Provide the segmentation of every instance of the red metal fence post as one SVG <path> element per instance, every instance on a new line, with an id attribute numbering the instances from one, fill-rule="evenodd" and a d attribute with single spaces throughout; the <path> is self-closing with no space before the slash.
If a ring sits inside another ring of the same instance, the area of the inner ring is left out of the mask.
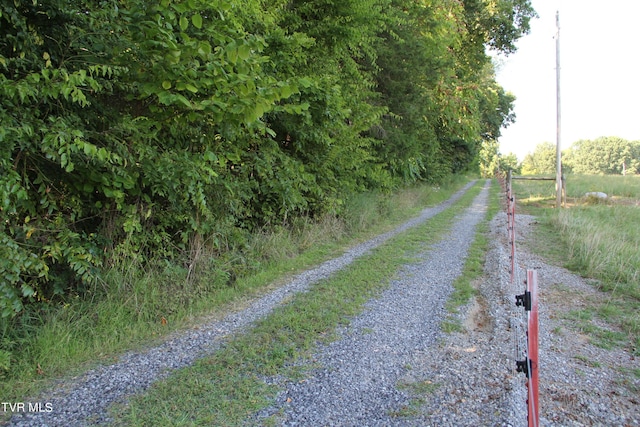
<path id="1" fill-rule="evenodd" d="M 533 270 L 527 270 L 527 289 L 530 294 L 531 305 L 531 309 L 528 314 L 528 327 L 527 334 L 528 348 L 527 352 L 528 362 L 528 379 L 527 383 L 528 393 L 528 427 L 539 427 L 539 381 L 538 362 L 539 358 L 538 353 L 538 296 L 537 271 Z"/>
<path id="2" fill-rule="evenodd" d="M 527 382 L 528 427 L 539 427 L 539 386 L 538 323 L 538 287 L 536 270 L 527 269 L 526 288 L 525 293 L 521 295 L 516 295 L 516 305 L 523 306 L 527 313 L 527 358 L 523 361 L 516 360 L 517 371 L 526 373 Z M 515 208 L 516 202 L 512 187 L 512 175 L 510 170 L 507 175 L 506 184 L 508 230 L 511 252 L 511 284 L 513 285 L 517 269 L 516 255 Z"/>
<path id="3" fill-rule="evenodd" d="M 511 268 L 510 272 L 511 276 L 511 284 L 515 283 L 514 282 L 516 263 L 516 246 L 515 221 L 515 196 L 512 189 L 512 173 L 509 169 L 507 176 L 506 190 L 507 196 L 507 207 L 508 229 L 508 235 L 511 251 L 510 259 L 511 263 Z"/>

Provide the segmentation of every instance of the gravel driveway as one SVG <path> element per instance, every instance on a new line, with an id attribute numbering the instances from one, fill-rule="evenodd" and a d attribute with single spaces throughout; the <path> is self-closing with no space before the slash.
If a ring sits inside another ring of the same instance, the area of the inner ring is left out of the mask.
<path id="1" fill-rule="evenodd" d="M 589 300 L 606 300 L 607 295 L 599 292 L 584 279 L 562 268 L 549 264 L 526 248 L 526 240 L 534 238 L 533 230 L 538 224 L 534 216 L 520 215 L 516 216 L 517 272 L 513 285 L 510 280 L 510 256 L 506 215 L 500 212 L 491 220 L 484 276 L 474 284 L 478 294 L 454 316 L 464 326 L 460 332 L 442 333 L 439 325 L 446 316 L 443 305 L 451 291 L 451 282 L 459 274 L 469 242 L 486 203 L 484 190 L 454 226 L 449 236 L 424 253 L 420 262 L 406 266 L 398 280 L 379 298 L 369 302 L 366 310 L 339 331 L 339 339 L 318 350 L 311 361 L 316 366 L 303 381 L 287 382 L 278 378 L 270 379 L 284 388 L 272 407 L 258 414 L 257 424 L 269 416 L 277 420 L 278 426 L 527 426 L 526 376 L 515 371 L 516 360 L 524 360 L 525 311 L 515 305 L 515 295 L 523 293 L 527 268 L 538 271 L 540 322 L 540 426 L 640 426 L 640 363 L 629 348 L 604 349 L 596 346 L 566 318 L 566 313 L 581 307 Z"/>
<path id="2" fill-rule="evenodd" d="M 522 351 L 524 336 L 524 310 L 515 305 L 515 295 L 523 293 L 527 268 L 538 272 L 540 329 L 539 334 L 540 426 L 576 427 L 589 426 L 623 427 L 640 426 L 640 362 L 631 348 L 604 349 L 595 345 L 567 316 L 571 311 L 585 307 L 589 301 L 606 301 L 609 296 L 596 290 L 589 280 L 547 262 L 528 248 L 527 241 L 535 238 L 534 231 L 539 225 L 535 217 L 516 214 L 517 278 L 512 286 L 510 279 L 510 256 L 506 215 L 502 212 L 492 219 L 483 277 L 475 283 L 478 293 L 476 298 L 460 310 L 457 316 L 464 326 L 464 330 L 446 335 L 423 354 L 422 363 L 413 366 L 411 377 L 434 384 L 419 409 L 419 415 L 406 421 L 405 425 L 438 426 L 527 426 L 525 375 L 515 372 L 515 360 L 525 360 Z M 607 329 L 612 327 L 595 319 L 600 327 Z"/>
<path id="3" fill-rule="evenodd" d="M 475 182 L 470 182 L 446 201 L 434 207 L 424 209 L 420 215 L 395 229 L 354 247 L 341 256 L 326 262 L 293 278 L 290 282 L 259 299 L 243 310 L 230 314 L 220 321 L 214 321 L 201 325 L 196 329 L 182 332 L 170 338 L 163 344 L 143 352 L 134 352 L 123 355 L 117 363 L 92 370 L 75 379 L 61 381 L 56 388 L 45 393 L 40 399 L 42 411 L 31 412 L 23 410 L 13 415 L 9 422 L 9 426 L 41 427 L 46 426 L 81 426 L 108 422 L 106 411 L 112 403 L 125 401 L 128 396 L 143 391 L 154 382 L 167 376 L 171 371 L 188 365 L 200 358 L 215 351 L 231 334 L 240 333 L 254 322 L 270 313 L 273 309 L 288 299 L 293 293 L 306 291 L 312 284 L 328 277 L 394 236 L 424 222 L 448 208 L 464 194 Z"/>
<path id="4" fill-rule="evenodd" d="M 280 378 L 268 378 L 283 389 L 270 407 L 248 419 L 246 423 L 291 426 L 527 426 L 525 376 L 515 372 L 515 360 L 522 357 L 517 344 L 523 340 L 523 310 L 514 305 L 515 296 L 525 289 L 523 284 L 509 282 L 509 258 L 505 214 L 500 212 L 492 221 L 484 277 L 474 284 L 479 294 L 454 316 L 463 326 L 460 332 L 442 333 L 441 322 L 451 316 L 443 307 L 462 268 L 467 250 L 487 206 L 488 182 L 471 207 L 459 216 L 449 235 L 423 252 L 416 262 L 406 265 L 386 292 L 367 303 L 365 310 L 338 331 L 336 340 L 318 349 L 311 359 L 307 377 L 293 382 Z M 581 278 L 545 262 L 522 245 L 536 225 L 535 218 L 519 214 L 516 219 L 519 278 L 528 267 L 538 270 L 540 291 L 540 413 L 542 426 L 640 426 L 640 364 L 627 349 L 606 350 L 594 346 L 565 320 L 562 314 L 590 298 L 606 298 Z M 292 293 L 305 291 L 311 285 L 337 271 L 392 237 L 444 211 L 468 189 L 469 185 L 445 203 L 429 209 L 397 229 L 362 244 L 342 255 L 298 276 L 241 311 L 173 337 L 149 351 L 124 355 L 117 364 L 96 369 L 77 379 L 63 382 L 44 399 L 51 404 L 54 411 L 16 414 L 8 424 L 12 426 L 79 426 L 105 422 L 108 406 L 148 387 L 151 383 L 217 349 L 228 336 L 238 333 L 285 301 Z"/>
<path id="5" fill-rule="evenodd" d="M 440 325 L 446 314 L 444 306 L 452 290 L 453 281 L 460 275 L 470 242 L 474 239 L 476 226 L 484 217 L 488 195 L 488 183 L 468 209 L 458 217 L 449 234 L 418 257 L 419 261 L 404 267 L 399 276 L 381 296 L 369 302 L 363 313 L 354 318 L 348 326 L 338 331 L 339 339 L 320 349 L 312 358 L 312 364 L 321 366 L 302 381 L 291 382 L 283 385 L 285 389 L 277 399 L 279 403 L 261 413 L 260 417 L 283 413 L 279 418 L 282 426 L 369 426 L 424 425 L 422 420 L 398 416 L 411 402 L 410 384 L 415 381 L 415 367 L 422 365 L 429 348 L 434 347 L 442 337 Z"/>

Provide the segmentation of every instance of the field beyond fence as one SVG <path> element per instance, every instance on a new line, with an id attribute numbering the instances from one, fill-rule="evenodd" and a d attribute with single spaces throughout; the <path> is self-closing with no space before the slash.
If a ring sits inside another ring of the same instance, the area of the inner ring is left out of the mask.
<path id="1" fill-rule="evenodd" d="M 514 181 L 513 185 L 520 211 L 536 215 L 541 223 L 536 251 L 545 256 L 551 257 L 560 264 L 586 277 L 594 279 L 593 284 L 605 293 L 602 301 L 594 301 L 592 306 L 576 311 L 576 317 L 588 320 L 597 317 L 611 325 L 615 333 L 595 329 L 585 321 L 584 328 L 594 343 L 604 347 L 623 346 L 632 349 L 636 354 L 640 354 L 640 226 L 640 176 L 590 176 L 568 175 L 566 183 L 567 193 L 567 208 L 555 209 L 555 183 L 547 181 Z M 591 192 L 601 192 L 607 194 L 606 198 L 587 196 Z"/>

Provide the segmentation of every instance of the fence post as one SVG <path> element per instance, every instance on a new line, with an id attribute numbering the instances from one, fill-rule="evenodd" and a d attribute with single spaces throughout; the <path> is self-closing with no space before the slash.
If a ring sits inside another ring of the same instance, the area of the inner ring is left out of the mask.
<path id="1" fill-rule="evenodd" d="M 538 287 L 536 270 L 527 269 L 526 286 L 525 293 L 521 295 L 516 295 L 516 305 L 523 306 L 527 314 L 527 344 L 526 357 L 524 361 L 516 360 L 516 367 L 519 372 L 524 372 L 527 378 L 527 393 L 528 427 L 539 427 L 539 384 L 538 325 Z M 507 199 L 508 233 L 511 249 L 511 282 L 513 286 L 517 265 L 516 259 L 515 206 L 515 196 L 511 187 L 512 177 L 510 170 L 507 176 Z M 566 192 L 564 175 L 561 183 L 562 189 Z"/>
<path id="2" fill-rule="evenodd" d="M 510 168 L 507 174 L 507 203 L 508 235 L 511 252 L 510 257 L 511 265 L 510 274 L 511 284 L 513 284 L 515 276 L 516 260 L 516 251 L 515 242 L 516 238 L 515 229 L 515 198 L 512 187 L 512 171 Z"/>
<path id="3" fill-rule="evenodd" d="M 537 271 L 533 270 L 527 270 L 527 289 L 530 294 L 531 304 L 531 308 L 528 314 L 528 322 L 527 335 L 528 379 L 527 383 L 528 393 L 528 427 L 539 427 L 539 381 L 538 362 L 539 358 L 538 353 L 538 294 Z"/>

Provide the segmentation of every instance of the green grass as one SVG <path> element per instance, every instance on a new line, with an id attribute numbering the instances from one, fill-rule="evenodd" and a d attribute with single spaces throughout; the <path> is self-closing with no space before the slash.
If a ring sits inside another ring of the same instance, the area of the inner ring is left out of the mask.
<path id="1" fill-rule="evenodd" d="M 621 386 L 627 388 L 632 394 L 636 395 L 640 395 L 640 388 L 635 381 L 633 377 L 640 379 L 640 368 L 630 368 L 624 367 L 619 369 L 619 372 L 622 374 L 615 382 Z"/>
<path id="2" fill-rule="evenodd" d="M 640 176 L 579 176 L 569 175 L 567 185 L 568 209 L 549 209 L 545 198 L 552 199 L 543 187 L 543 183 L 524 181 L 514 181 L 514 191 L 520 204 L 519 209 L 537 214 L 540 224 L 536 241 L 532 246 L 536 252 L 586 277 L 594 279 L 594 285 L 606 294 L 599 301 L 591 301 L 585 313 L 578 313 L 590 319 L 575 318 L 578 314 L 573 312 L 570 316 L 578 321 L 578 327 L 591 336 L 596 344 L 606 348 L 624 346 L 639 354 L 640 348 L 640 261 L 640 207 L 636 206 L 636 201 L 640 200 Z M 610 196 L 605 203 L 596 203 L 581 196 L 588 191 L 603 191 Z M 611 325 L 610 330 L 593 326 L 588 320 L 597 317 Z"/>
<path id="3" fill-rule="evenodd" d="M 593 361 L 587 357 L 582 355 L 577 355 L 576 354 L 575 359 L 579 360 L 585 364 L 592 367 L 597 368 L 601 367 L 601 365 L 599 362 L 595 361 Z"/>
<path id="4" fill-rule="evenodd" d="M 0 397 L 5 401 L 21 401 L 35 396 L 59 377 L 76 375 L 98 364 L 111 363 L 124 351 L 151 345 L 172 332 L 199 322 L 202 317 L 215 318 L 242 307 L 249 300 L 277 285 L 289 276 L 342 253 L 346 248 L 392 228 L 403 221 L 414 216 L 423 208 L 442 202 L 469 180 L 464 177 L 457 177 L 437 188 L 429 185 L 421 185 L 391 194 L 367 194 L 348 200 L 343 218 L 329 216 L 317 219 L 299 218 L 288 225 L 262 230 L 250 236 L 242 248 L 229 247 L 229 253 L 215 254 L 204 252 L 196 266 L 196 280 L 185 280 L 189 272 L 188 267 L 159 262 L 151 270 L 134 262 L 122 263 L 109 272 L 106 282 L 83 298 L 70 298 L 63 307 L 42 305 L 30 308 L 11 321 L 0 320 Z M 236 277 L 230 277 L 228 271 L 233 271 Z"/>
<path id="5" fill-rule="evenodd" d="M 405 383 L 398 385 L 398 388 L 408 391 L 413 396 L 408 404 L 399 409 L 388 414 L 392 417 L 401 418 L 408 418 L 418 416 L 421 412 L 421 406 L 423 406 L 427 400 L 428 396 L 434 394 L 442 384 L 432 382 L 429 379 L 415 382 Z"/>
<path id="6" fill-rule="evenodd" d="M 461 333 L 466 331 L 459 320 L 450 315 L 442 322 L 441 326 L 441 330 L 447 334 L 456 333 Z"/>
<path id="7" fill-rule="evenodd" d="M 586 276 L 598 278 L 610 287 L 624 286 L 624 292 L 636 299 L 640 298 L 640 289 L 637 285 L 640 281 L 640 226 L 640 208 L 617 205 L 611 206 L 587 206 L 561 210 L 551 218 L 554 226 L 560 232 L 567 244 L 570 266 L 575 270 L 582 271 Z"/>
<path id="8" fill-rule="evenodd" d="M 451 208 L 437 215 L 426 223 L 391 239 L 371 253 L 357 260 L 347 268 L 338 272 L 334 276 L 315 285 L 308 292 L 295 295 L 287 305 L 278 308 L 247 332 L 232 339 L 220 350 L 190 367 L 177 371 L 168 378 L 153 385 L 148 392 L 131 400 L 126 406 L 114 408 L 113 412 L 117 420 L 116 425 L 152 425 L 156 426 L 191 425 L 241 425 L 247 417 L 269 404 L 278 390 L 262 381 L 265 376 L 280 375 L 291 378 L 298 378 L 300 371 L 291 371 L 292 362 L 308 357 L 317 344 L 334 338 L 333 332 L 337 325 L 348 323 L 348 319 L 360 312 L 365 302 L 386 288 L 402 266 L 443 236 L 453 223 L 455 216 L 471 202 L 480 189 L 478 184 Z"/>
<path id="9" fill-rule="evenodd" d="M 571 198 L 582 198 L 586 192 L 603 192 L 610 196 L 620 199 L 625 199 L 640 200 L 640 176 L 635 175 L 621 176 L 605 176 L 583 175 L 567 175 L 567 196 Z"/>
<path id="10" fill-rule="evenodd" d="M 473 242 L 471 243 L 468 254 L 462 273 L 453 283 L 454 291 L 447 302 L 446 307 L 450 314 L 441 326 L 445 333 L 462 332 L 464 329 L 455 315 L 460 307 L 468 303 L 479 291 L 474 287 L 473 282 L 484 274 L 484 268 L 485 258 L 488 246 L 487 236 L 489 231 L 489 222 L 496 214 L 500 208 L 500 199 L 502 196 L 499 185 L 493 181 L 490 191 L 488 208 L 486 212 L 485 217 L 478 225 Z"/>
<path id="11" fill-rule="evenodd" d="M 593 203 L 593 199 L 584 198 L 587 192 L 603 192 L 609 196 L 609 202 L 635 206 L 640 202 L 640 176 L 614 176 L 580 175 L 568 174 L 566 180 L 567 204 L 573 206 L 588 203 Z M 513 180 L 513 186 L 517 201 L 521 203 L 525 209 L 554 207 L 555 203 L 555 181 L 533 181 Z"/>

